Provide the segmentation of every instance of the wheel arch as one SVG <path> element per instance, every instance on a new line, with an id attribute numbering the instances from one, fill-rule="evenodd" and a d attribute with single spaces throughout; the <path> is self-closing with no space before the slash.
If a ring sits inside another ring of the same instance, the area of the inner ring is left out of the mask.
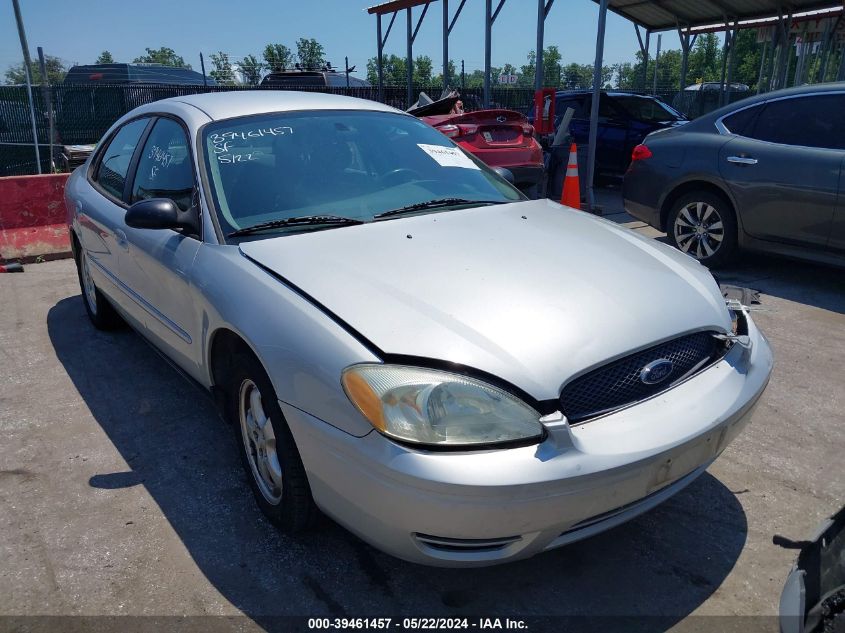
<path id="1" fill-rule="evenodd" d="M 668 229 L 667 224 L 668 217 L 675 202 L 685 195 L 694 191 L 705 191 L 721 197 L 728 203 L 740 230 L 738 238 L 743 234 L 741 221 L 737 212 L 735 203 L 732 197 L 726 188 L 712 181 L 704 179 L 692 179 L 683 182 L 677 185 L 666 194 L 660 206 L 660 227 L 665 233 Z"/>
<path id="2" fill-rule="evenodd" d="M 221 413 L 225 413 L 225 405 L 226 389 L 233 365 L 232 361 L 235 354 L 246 354 L 252 356 L 263 366 L 259 356 L 242 335 L 227 327 L 219 327 L 210 336 L 208 340 L 207 364 L 210 383 L 210 390 Z"/>
<path id="3" fill-rule="evenodd" d="M 258 357 L 255 351 L 242 335 L 227 327 L 221 326 L 210 335 L 208 346 L 208 359 L 209 375 L 212 386 L 219 386 L 225 384 L 225 378 L 231 365 L 232 354 L 243 353 Z"/>
<path id="4" fill-rule="evenodd" d="M 78 258 L 81 247 L 81 244 L 75 230 L 71 228 L 69 231 L 70 244 L 72 256 L 75 262 Z"/>

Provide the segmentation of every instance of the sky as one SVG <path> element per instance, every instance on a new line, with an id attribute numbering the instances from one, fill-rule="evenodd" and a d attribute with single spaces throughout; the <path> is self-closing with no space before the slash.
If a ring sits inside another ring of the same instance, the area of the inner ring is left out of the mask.
<path id="1" fill-rule="evenodd" d="M 211 52 L 226 51 L 234 62 L 250 52 L 259 56 L 266 43 L 281 42 L 294 50 L 298 37 L 315 38 L 325 47 L 327 59 L 335 66 L 343 66 L 345 55 L 358 71 L 356 75 L 365 78 L 366 60 L 376 55 L 376 18 L 365 9 L 381 0 L 279 0 L 262 2 L 245 0 L 147 0 L 130 11 L 125 2 L 85 0 L 19 0 L 32 56 L 36 58 L 36 47 L 42 46 L 46 54 L 60 57 L 68 66 L 74 63 L 93 63 L 101 51 L 110 50 L 116 62 L 127 62 L 144 53 L 145 48 L 171 47 L 197 70 L 200 66 L 199 53 L 204 52 L 207 66 Z M 556 0 L 546 22 L 545 45 L 558 45 L 564 62 L 593 63 L 598 7 L 592 0 Z M 492 66 L 525 65 L 527 53 L 536 46 L 536 0 L 507 0 L 493 27 Z M 484 66 L 484 0 L 468 0 L 450 36 L 450 56 L 459 66 L 463 58 L 468 72 Z M 608 64 L 633 60 L 638 46 L 633 24 L 609 12 L 604 62 Z M 440 2 L 432 3 L 414 44 L 414 54 L 431 56 L 436 74 L 442 66 L 442 10 Z M 22 59 L 11 0 L 0 1 L 0 72 Z M 397 18 L 384 51 L 405 57 L 405 16 L 403 11 Z M 676 32 L 663 34 L 663 50 L 680 47 Z M 452 0 L 449 8 L 453 13 L 460 1 Z M 657 40 L 651 37 L 651 53 L 653 57 Z M 414 9 L 415 21 L 422 10 Z"/>

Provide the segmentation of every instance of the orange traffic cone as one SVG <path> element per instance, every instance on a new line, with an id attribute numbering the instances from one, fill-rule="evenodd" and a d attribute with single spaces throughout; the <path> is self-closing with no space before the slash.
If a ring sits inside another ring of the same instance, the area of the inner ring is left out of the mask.
<path id="1" fill-rule="evenodd" d="M 580 210 L 580 188 L 577 158 L 577 147 L 575 143 L 571 143 L 568 164 L 562 190 L 560 204 Z"/>

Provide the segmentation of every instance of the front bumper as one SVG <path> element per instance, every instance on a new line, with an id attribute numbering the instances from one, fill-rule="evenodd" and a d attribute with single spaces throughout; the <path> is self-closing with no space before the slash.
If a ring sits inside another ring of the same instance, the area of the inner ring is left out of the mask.
<path id="1" fill-rule="evenodd" d="M 293 407 L 281 403 L 303 460 L 317 505 L 326 513 L 372 545 L 405 560 L 439 566 L 482 566 L 520 559 L 596 534 L 638 515 L 671 496 L 700 475 L 744 427 L 768 381 L 772 367 L 772 356 L 767 341 L 749 318 L 750 351 L 737 345 L 718 363 L 672 389 L 629 408 L 571 428 L 566 421 L 547 425 L 549 436 L 539 445 L 510 449 L 469 452 L 418 451 L 397 444 L 374 432 L 357 439 Z"/>

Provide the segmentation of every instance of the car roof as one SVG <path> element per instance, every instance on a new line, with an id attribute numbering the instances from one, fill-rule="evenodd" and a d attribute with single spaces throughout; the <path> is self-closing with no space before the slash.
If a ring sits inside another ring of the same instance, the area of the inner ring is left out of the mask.
<path id="1" fill-rule="evenodd" d="M 615 97 L 639 97 L 649 99 L 656 99 L 657 97 L 650 95 L 645 95 L 632 92 L 617 90 L 606 90 L 602 89 L 600 93 Z M 566 90 L 559 90 L 556 92 L 556 96 L 577 96 L 592 95 L 592 89 L 568 89 Z"/>
<path id="2" fill-rule="evenodd" d="M 137 113 L 156 110 L 163 103 L 175 105 L 188 105 L 200 110 L 213 120 L 266 113 L 308 110 L 364 110 L 401 113 L 401 111 L 380 103 L 364 99 L 324 93 L 280 90 L 236 90 L 238 91 L 215 92 L 174 97 L 151 103 L 137 109 Z"/>
<path id="3" fill-rule="evenodd" d="M 694 125 L 690 124 L 690 130 L 694 130 L 704 125 L 708 125 L 713 121 L 732 112 L 767 101 L 784 97 L 808 95 L 831 92 L 845 92 L 845 81 L 828 83 L 805 85 L 749 96 L 701 116 L 693 121 Z"/>

